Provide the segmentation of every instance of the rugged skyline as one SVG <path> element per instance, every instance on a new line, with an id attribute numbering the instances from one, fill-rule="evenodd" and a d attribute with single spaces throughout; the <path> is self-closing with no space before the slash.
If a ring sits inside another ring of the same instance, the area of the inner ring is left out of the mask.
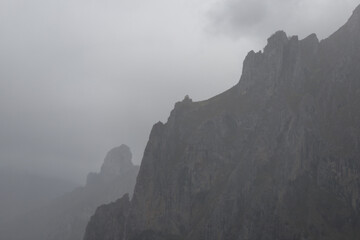
<path id="1" fill-rule="evenodd" d="M 358 3 L 354 0 L 342 1 L 303 0 L 299 1 L 272 0 L 264 1 L 256 0 L 197 1 L 159 0 L 150 2 L 141 0 L 131 1 L 84 1 L 4 0 L 0 2 L 0 52 L 0 107 L 2 118 L 0 125 L 0 167 L 5 165 L 20 166 L 31 171 L 42 172 L 84 182 L 86 173 L 100 167 L 103 152 L 112 147 L 126 142 L 133 150 L 135 163 L 139 163 L 152 125 L 159 120 L 165 121 L 171 108 L 188 93 L 196 101 L 219 93 L 237 83 L 244 57 L 250 49 L 259 50 L 264 45 L 265 37 L 280 29 L 285 30 L 289 35 L 296 34 L 301 38 L 315 31 L 321 40 L 326 37 L 344 22 Z"/>
<path id="2" fill-rule="evenodd" d="M 244 61 L 242 74 L 238 84 L 224 92 L 205 101 L 193 102 L 189 97 L 175 104 L 167 122 L 159 122 L 153 126 L 144 154 L 132 198 L 126 195 L 116 202 L 99 207 L 87 225 L 84 240 L 114 239 L 135 240 L 240 240 L 340 240 L 360 240 L 360 125 L 360 71 L 359 67 L 360 45 L 360 4 L 346 23 L 322 42 L 314 33 L 300 40 L 297 36 L 289 36 L 283 31 L 278 31 L 270 36 L 263 51 L 250 51 Z"/>

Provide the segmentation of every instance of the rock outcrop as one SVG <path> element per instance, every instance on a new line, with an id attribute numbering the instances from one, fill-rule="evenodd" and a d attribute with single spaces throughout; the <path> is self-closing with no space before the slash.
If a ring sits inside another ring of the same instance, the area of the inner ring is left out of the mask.
<path id="1" fill-rule="evenodd" d="M 78 240 L 82 239 L 88 222 L 98 206 L 112 202 L 126 194 L 132 195 L 134 188 L 139 167 L 134 165 L 131 161 L 132 155 L 130 149 L 124 144 L 109 151 L 106 156 L 103 164 L 99 173 L 90 173 L 87 178 L 86 186 L 78 188 L 71 192 L 61 197 L 56 199 L 48 205 L 20 218 L 16 221 L 12 222 L 6 231 L 0 234 L 0 239 L 23 240 L 23 239 L 34 240 Z"/>
<path id="2" fill-rule="evenodd" d="M 268 43 L 263 52 L 250 52 L 244 61 L 243 74 L 238 84 L 229 90 L 207 101 L 193 102 L 188 98 L 176 104 L 167 122 L 154 125 L 146 148 L 132 200 L 123 199 L 112 205 L 98 209 L 87 227 L 85 240 L 113 239 L 140 240 L 198 239 L 211 240 L 231 239 L 268 240 L 339 239 L 360 240 L 360 5 L 346 24 L 330 37 L 320 42 L 314 34 L 301 41 L 295 36 L 289 37 L 281 30 L 268 39 Z M 111 220 L 117 226 L 111 227 L 105 223 Z"/>

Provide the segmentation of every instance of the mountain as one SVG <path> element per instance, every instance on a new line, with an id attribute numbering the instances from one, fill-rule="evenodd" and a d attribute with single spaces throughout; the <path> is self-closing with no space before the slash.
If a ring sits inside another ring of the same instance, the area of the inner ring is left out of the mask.
<path id="1" fill-rule="evenodd" d="M 106 156 L 103 164 L 99 173 L 90 173 L 87 178 L 87 182 L 85 186 L 77 189 L 56 199 L 49 204 L 38 209 L 24 216 L 19 217 L 16 221 L 11 222 L 7 228 L 0 233 L 0 239 L 17 240 L 82 240 L 86 225 L 98 206 L 114 201 L 127 193 L 132 194 L 136 180 L 139 167 L 134 165 L 131 161 L 132 155 L 130 149 L 124 144 L 109 151 Z"/>
<path id="2" fill-rule="evenodd" d="M 251 51 L 244 60 L 243 72 L 240 81 L 231 89 L 206 101 L 194 102 L 188 97 L 176 104 L 167 122 L 154 124 L 146 147 L 132 199 L 125 196 L 115 203 L 99 207 L 86 228 L 85 240 L 108 240 L 112 239 L 145 240 L 179 239 L 192 240 L 234 239 L 263 240 L 343 239 L 352 240 L 360 239 L 360 63 L 360 5 L 345 25 L 327 39 L 319 41 L 314 33 L 301 41 L 295 36 L 289 37 L 281 30 L 269 38 L 264 50 L 256 53 Z"/>
<path id="3" fill-rule="evenodd" d="M 74 189 L 78 185 L 70 181 L 32 173 L 12 167 L 3 167 L 0 168 L 0 227 L 16 218 L 29 212 L 37 208 Z"/>

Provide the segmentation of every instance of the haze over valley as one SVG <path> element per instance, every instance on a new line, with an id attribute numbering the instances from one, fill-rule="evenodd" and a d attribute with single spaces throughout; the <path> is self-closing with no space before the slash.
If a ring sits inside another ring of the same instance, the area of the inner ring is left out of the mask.
<path id="1" fill-rule="evenodd" d="M 2 0 L 0 6 L 0 112 L 0 240 L 7 240 L 246 240 L 360 240 L 360 6 L 358 1 L 286 0 L 157 0 L 153 1 L 79 0 L 50 1 Z"/>

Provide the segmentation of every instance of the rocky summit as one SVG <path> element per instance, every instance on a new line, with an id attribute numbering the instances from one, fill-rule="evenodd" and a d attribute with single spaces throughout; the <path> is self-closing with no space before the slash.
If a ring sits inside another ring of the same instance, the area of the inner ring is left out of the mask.
<path id="1" fill-rule="evenodd" d="M 82 239 L 85 231 L 86 225 L 98 206 L 114 201 L 127 193 L 132 195 L 139 167 L 134 165 L 131 160 L 132 156 L 129 146 L 122 145 L 109 151 L 106 156 L 103 164 L 99 173 L 90 173 L 87 178 L 87 182 L 85 186 L 77 189 L 54 200 L 49 204 L 24 216 L 22 216 L 10 223 L 6 230 L 0 232 L 0 239 L 17 240 L 78 240 Z"/>
<path id="2" fill-rule="evenodd" d="M 319 41 L 315 34 L 301 40 L 282 31 L 277 32 L 269 38 L 267 46 L 260 52 L 250 52 L 244 61 L 243 71 L 240 81 L 231 89 L 206 101 L 192 102 L 189 97 L 176 104 L 167 122 L 154 124 L 146 147 L 132 200 L 127 196 L 112 204 L 100 207 L 92 217 L 87 227 L 84 240 L 167 240 L 171 239 L 198 240 L 290 240 L 340 240 L 360 240 L 360 5 L 345 25 L 325 40 Z"/>

